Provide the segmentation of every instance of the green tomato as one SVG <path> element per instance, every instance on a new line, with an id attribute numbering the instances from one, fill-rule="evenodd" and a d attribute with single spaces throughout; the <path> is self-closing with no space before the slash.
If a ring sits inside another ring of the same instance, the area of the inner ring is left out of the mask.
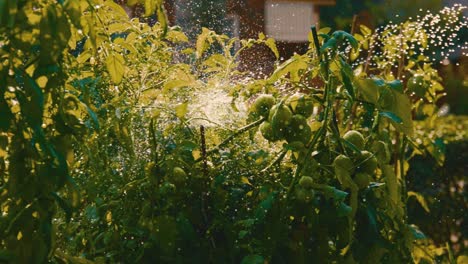
<path id="1" fill-rule="evenodd" d="M 363 189 L 370 185 L 370 180 L 371 176 L 370 175 L 366 173 L 358 172 L 354 177 L 354 181 L 359 188 L 359 189 Z"/>
<path id="2" fill-rule="evenodd" d="M 389 163 L 391 158 L 391 154 L 387 144 L 382 141 L 378 141 L 374 142 L 371 149 L 375 154 L 375 155 L 379 162 L 384 163 L 382 164 L 387 164 Z"/>
<path id="3" fill-rule="evenodd" d="M 357 149 L 362 150 L 364 147 L 365 141 L 363 135 L 359 132 L 355 130 L 350 130 L 344 134 L 343 139 L 344 139 L 355 146 Z"/>
<path id="4" fill-rule="evenodd" d="M 367 173 L 371 175 L 373 175 L 375 171 L 377 168 L 377 163 L 378 165 L 377 159 L 374 154 L 368 151 L 361 151 L 361 153 L 359 157 L 359 171 L 362 172 Z"/>
<path id="5" fill-rule="evenodd" d="M 275 103 L 276 99 L 271 95 L 266 94 L 258 97 L 253 104 L 250 111 L 253 115 L 253 116 L 257 118 L 261 116 L 264 117 L 268 117 L 270 109 L 272 108 Z"/>
<path id="6" fill-rule="evenodd" d="M 306 118 L 310 117 L 312 115 L 314 106 L 313 104 L 313 100 L 305 95 L 300 93 L 297 93 L 288 98 L 286 102 L 287 104 L 292 110 L 294 114 L 298 114 L 303 116 Z"/>
<path id="7" fill-rule="evenodd" d="M 284 135 L 285 139 L 289 142 L 299 141 L 304 143 L 304 145 L 308 143 L 312 134 L 312 132 L 310 126 L 309 126 L 305 117 L 301 115 L 294 115 L 291 119 L 291 124 L 287 127 L 285 132 Z"/>
<path id="8" fill-rule="evenodd" d="M 289 125 L 290 125 L 292 118 L 293 115 L 290 109 L 286 105 L 282 104 L 277 104 L 271 108 L 269 115 L 269 120 L 271 124 L 275 137 L 279 138 L 283 138 L 286 130 Z"/>
<path id="9" fill-rule="evenodd" d="M 179 185 L 183 185 L 187 181 L 187 177 L 188 178 L 186 173 L 182 168 L 178 167 L 174 167 L 173 169 L 172 180 L 173 183 L 179 186 Z"/>
<path id="10" fill-rule="evenodd" d="M 305 202 L 309 202 L 314 198 L 315 194 L 314 190 L 310 189 L 307 189 L 300 187 L 296 188 L 295 189 L 295 196 L 298 201 Z"/>
<path id="11" fill-rule="evenodd" d="M 278 139 L 275 135 L 272 128 L 271 124 L 268 122 L 263 122 L 260 126 L 259 128 L 261 133 L 264 138 L 271 142 L 277 141 Z"/>
<path id="12" fill-rule="evenodd" d="M 161 194 L 164 196 L 170 195 L 175 193 L 176 189 L 175 185 L 169 182 L 164 182 L 160 187 L 159 189 Z"/>
<path id="13" fill-rule="evenodd" d="M 383 90 L 380 95 L 379 100 L 380 107 L 383 109 L 391 109 L 392 106 L 395 105 L 396 102 L 396 98 L 393 92 L 390 88 L 387 88 Z"/>
<path id="14" fill-rule="evenodd" d="M 307 176 L 302 176 L 300 180 L 299 181 L 299 185 L 304 188 L 307 189 L 309 189 L 313 186 L 314 182 L 312 178 L 313 177 Z"/>
<path id="15" fill-rule="evenodd" d="M 351 175 L 354 173 L 355 169 L 353 161 L 348 157 L 344 155 L 341 154 L 337 156 L 333 162 L 334 170 L 335 168 L 335 173 L 342 173 L 343 171 Z"/>

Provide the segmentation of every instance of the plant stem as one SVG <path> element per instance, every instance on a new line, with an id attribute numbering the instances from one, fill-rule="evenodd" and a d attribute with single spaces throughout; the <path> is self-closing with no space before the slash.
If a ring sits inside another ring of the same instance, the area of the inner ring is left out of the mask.
<path id="1" fill-rule="evenodd" d="M 285 156 L 287 152 L 287 150 L 283 149 L 280 153 L 268 166 L 261 170 L 261 172 L 265 172 L 269 170 L 269 169 L 282 161 L 282 160 Z"/>
<path id="2" fill-rule="evenodd" d="M 330 92 L 331 86 L 331 82 L 329 77 L 328 79 L 325 86 L 324 97 L 325 103 L 324 118 L 323 123 L 310 142 L 305 157 L 309 157 L 312 153 L 316 145 L 320 138 L 325 135 L 328 127 L 329 118 L 329 114 L 332 107 Z M 296 183 L 299 179 L 299 175 L 302 170 L 304 166 L 304 163 L 299 163 L 297 167 L 288 189 L 286 197 L 289 198 L 293 188 Z M 329 76 L 327 67 L 327 78 Z"/>
<path id="3" fill-rule="evenodd" d="M 314 44 L 314 45 L 316 49 L 317 56 L 320 62 L 321 62 L 320 45 L 318 38 L 317 31 L 316 32 L 316 27 L 314 24 L 311 28 Z"/>
<path id="4" fill-rule="evenodd" d="M 213 148 L 207 151 L 206 152 L 205 157 L 207 157 L 218 150 L 231 141 L 237 136 L 249 130 L 254 127 L 258 126 L 259 125 L 266 120 L 266 117 L 264 117 L 260 119 L 241 128 L 237 130 L 227 138 L 224 140 L 219 144 Z M 197 162 L 202 161 L 203 157 L 203 156 L 194 161 Z"/>

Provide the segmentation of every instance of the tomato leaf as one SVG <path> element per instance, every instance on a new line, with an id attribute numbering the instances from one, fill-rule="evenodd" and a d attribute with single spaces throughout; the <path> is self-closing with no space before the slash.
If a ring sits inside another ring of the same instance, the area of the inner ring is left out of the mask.
<path id="1" fill-rule="evenodd" d="M 401 81 L 399 80 L 392 80 L 394 81 L 386 82 L 386 85 L 393 89 L 393 90 L 397 91 L 401 93 L 403 92 L 403 85 Z"/>
<path id="2" fill-rule="evenodd" d="M 120 84 L 122 80 L 125 68 L 124 59 L 122 55 L 118 53 L 112 53 L 107 57 L 106 62 L 106 66 L 109 73 L 111 77 L 112 82 L 115 84 Z"/>
<path id="3" fill-rule="evenodd" d="M 365 78 L 367 79 L 355 79 L 354 83 L 357 90 L 358 97 L 365 101 L 370 103 L 377 104 L 379 97 L 379 88 L 375 81 L 371 79 Z"/>
<path id="4" fill-rule="evenodd" d="M 270 49 L 274 54 L 277 60 L 279 57 L 279 52 L 277 48 L 276 44 L 273 38 L 269 38 L 265 41 L 265 45 L 270 48 Z"/>
<path id="5" fill-rule="evenodd" d="M 176 116 L 181 119 L 184 118 L 184 117 L 188 111 L 188 103 L 181 103 L 175 106 Z"/>
<path id="6" fill-rule="evenodd" d="M 416 192 L 410 191 L 409 190 L 408 195 L 409 199 L 411 197 L 417 198 L 416 199 L 424 210 L 429 213 L 430 211 L 429 207 L 426 201 L 426 200 L 422 194 Z"/>
<path id="7" fill-rule="evenodd" d="M 65 213 L 67 223 L 71 218 L 73 210 L 69 203 L 60 197 L 57 193 L 53 192 L 51 194 L 52 196 L 56 201 L 60 208 L 62 208 Z"/>
<path id="8" fill-rule="evenodd" d="M 388 118 L 397 124 L 401 124 L 403 122 L 401 118 L 398 117 L 398 116 L 391 112 L 385 111 L 380 111 L 379 114 L 380 115 Z"/>
<path id="9" fill-rule="evenodd" d="M 264 258 L 262 256 L 258 255 L 248 255 L 242 259 L 241 264 L 264 264 L 265 262 Z"/>

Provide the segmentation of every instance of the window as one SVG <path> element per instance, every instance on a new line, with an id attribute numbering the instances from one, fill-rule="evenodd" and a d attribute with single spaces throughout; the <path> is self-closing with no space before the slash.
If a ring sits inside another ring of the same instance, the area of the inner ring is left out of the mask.
<path id="1" fill-rule="evenodd" d="M 313 3 L 307 2 L 268 0 L 265 3 L 265 29 L 268 36 L 280 41 L 293 42 L 304 42 L 308 41 L 308 35 L 310 31 L 310 27 L 315 23 L 314 18 L 314 7 Z"/>

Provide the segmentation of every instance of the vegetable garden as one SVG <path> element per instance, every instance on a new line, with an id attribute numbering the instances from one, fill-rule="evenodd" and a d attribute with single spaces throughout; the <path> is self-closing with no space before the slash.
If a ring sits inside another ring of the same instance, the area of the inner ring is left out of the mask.
<path id="1" fill-rule="evenodd" d="M 415 187 L 415 180 L 426 176 L 414 161 L 420 158 L 429 159 L 440 171 L 450 158 L 446 154 L 447 134 L 466 143 L 467 121 L 452 122 L 439 116 L 438 100 L 445 95 L 441 77 L 429 60 L 429 30 L 409 21 L 375 32 L 363 26 L 350 33 L 312 26 L 308 52 L 280 61 L 274 40 L 261 34 L 255 39 L 232 39 L 205 28 L 192 43 L 177 26 L 168 26 L 162 1 L 127 1 L 131 4 L 144 3 L 145 16 L 157 14 L 158 22 L 152 26 L 137 19 L 130 20 L 122 7 L 111 1 L 0 0 L 0 262 L 15 263 L 458 263 L 466 261 L 466 243 L 455 248 L 422 231 L 418 226 L 430 231 L 430 224 L 418 218 L 415 210 L 432 211 L 431 197 Z M 273 73 L 266 78 L 256 79 L 237 69 L 240 53 L 257 45 L 267 46 L 278 59 Z M 467 27 L 462 14 L 463 6 L 441 12 L 442 19 L 452 27 Z M 456 172 L 446 186 L 456 186 L 465 176 L 462 168 Z M 455 206 L 466 206 L 466 196 Z M 460 197 L 463 187 L 450 196 Z M 454 233 L 462 229 L 459 223 L 454 225 Z"/>

